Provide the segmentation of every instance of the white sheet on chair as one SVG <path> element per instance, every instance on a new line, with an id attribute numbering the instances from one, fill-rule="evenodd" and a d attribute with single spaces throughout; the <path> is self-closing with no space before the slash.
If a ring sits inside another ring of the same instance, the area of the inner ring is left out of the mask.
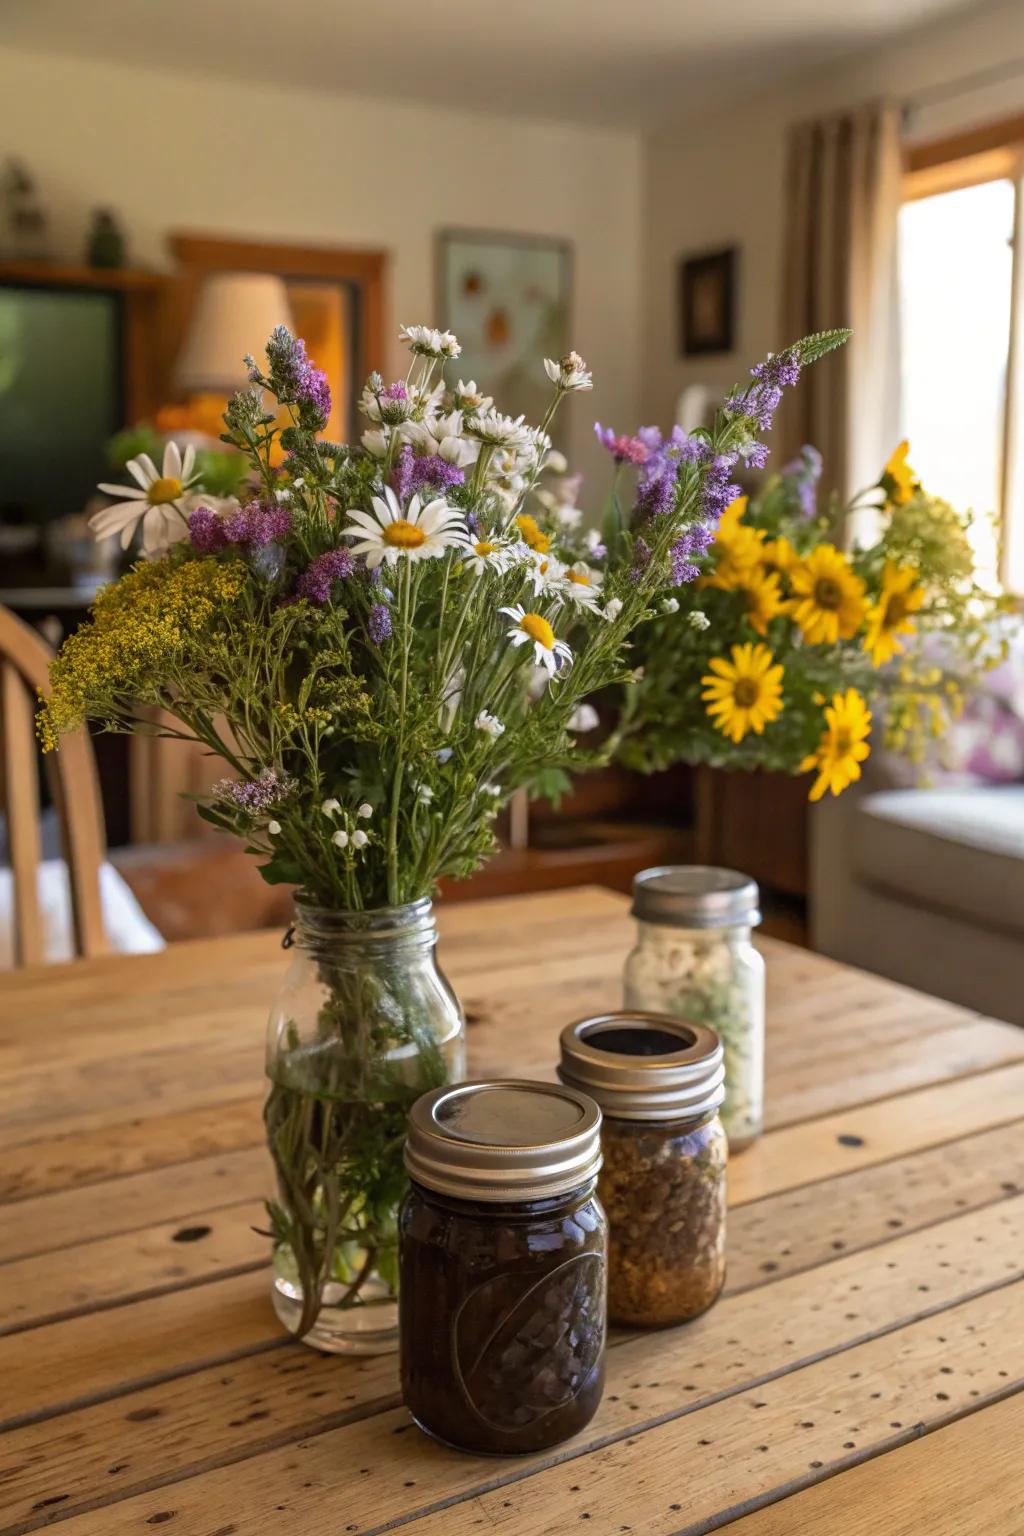
<path id="1" fill-rule="evenodd" d="M 104 863 L 100 870 L 100 890 L 105 925 L 113 950 L 122 953 L 151 953 L 165 948 L 162 936 L 145 915 L 127 883 L 111 865 Z M 73 955 L 70 896 L 66 867 L 61 860 L 45 860 L 40 864 L 38 890 L 44 933 L 44 958 L 48 962 L 70 959 Z M 13 967 L 13 878 L 10 868 L 0 868 L 0 970 Z"/>

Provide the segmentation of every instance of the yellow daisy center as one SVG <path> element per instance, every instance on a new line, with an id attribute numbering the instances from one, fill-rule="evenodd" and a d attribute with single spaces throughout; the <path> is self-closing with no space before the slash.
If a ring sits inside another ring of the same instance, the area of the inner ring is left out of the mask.
<path id="1" fill-rule="evenodd" d="M 414 549 L 423 545 L 426 541 L 427 536 L 421 528 L 405 519 L 397 519 L 388 525 L 383 532 L 383 541 L 390 546 L 402 549 Z"/>
<path id="2" fill-rule="evenodd" d="M 909 611 L 905 593 L 891 593 L 885 603 L 882 619 L 883 627 L 888 628 L 894 628 L 905 620 Z"/>
<path id="3" fill-rule="evenodd" d="M 183 486 L 181 480 L 173 477 L 159 477 L 152 482 L 147 489 L 146 496 L 150 504 L 155 506 L 173 502 L 180 498 L 183 493 Z"/>
<path id="4" fill-rule="evenodd" d="M 747 709 L 753 706 L 759 699 L 761 690 L 759 681 L 751 677 L 740 677 L 735 684 L 733 692 L 735 703 L 738 707 Z"/>
<path id="5" fill-rule="evenodd" d="M 831 611 L 837 611 L 841 606 L 843 598 L 843 591 L 841 585 L 836 580 L 823 576 L 816 581 L 813 589 L 814 601 L 820 608 Z"/>
<path id="6" fill-rule="evenodd" d="M 495 552 L 498 546 L 492 542 L 486 541 L 477 541 L 473 546 L 476 555 L 483 558 Z"/>
<path id="7" fill-rule="evenodd" d="M 520 622 L 520 629 L 534 641 L 547 650 L 552 650 L 555 642 L 554 632 L 549 622 L 541 615 L 534 613 L 527 613 Z"/>
<path id="8" fill-rule="evenodd" d="M 570 569 L 565 573 L 569 582 L 590 587 L 591 583 L 589 575 L 585 573 L 576 571 Z"/>

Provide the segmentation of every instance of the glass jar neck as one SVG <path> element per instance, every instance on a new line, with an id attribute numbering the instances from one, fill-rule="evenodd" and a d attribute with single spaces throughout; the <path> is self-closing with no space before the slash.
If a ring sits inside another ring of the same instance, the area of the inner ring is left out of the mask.
<path id="1" fill-rule="evenodd" d="M 707 1127 L 720 1118 L 720 1108 L 716 1108 L 702 1115 L 673 1118 L 632 1118 L 625 1116 L 614 1116 L 604 1111 L 603 1131 L 612 1134 L 618 1129 L 674 1136 L 682 1134 L 688 1135 Z"/>
<path id="2" fill-rule="evenodd" d="M 638 934 L 640 942 L 663 944 L 675 941 L 700 946 L 708 946 L 717 942 L 727 944 L 750 943 L 752 939 L 752 927 L 749 923 L 715 927 L 688 927 L 672 924 L 654 923 L 638 919 Z"/>
<path id="3" fill-rule="evenodd" d="M 411 1186 L 413 1193 L 431 1206 L 457 1214 L 503 1223 L 554 1216 L 569 1212 L 587 1202 L 595 1193 L 597 1181 L 596 1175 L 567 1193 L 530 1200 L 514 1201 L 479 1201 L 471 1198 L 461 1199 L 431 1189 L 413 1180 Z"/>
<path id="4" fill-rule="evenodd" d="M 433 903 L 427 898 L 396 906 L 358 911 L 345 911 L 318 906 L 297 895 L 295 901 L 294 944 L 318 958 L 329 958 L 334 964 L 344 964 L 348 957 L 354 962 L 373 954 L 381 959 L 399 953 L 405 955 L 417 951 L 428 953 L 434 949 L 437 939 Z"/>

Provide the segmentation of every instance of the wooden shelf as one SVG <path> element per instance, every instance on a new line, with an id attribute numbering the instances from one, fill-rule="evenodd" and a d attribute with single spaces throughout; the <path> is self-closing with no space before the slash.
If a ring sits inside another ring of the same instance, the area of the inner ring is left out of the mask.
<path id="1" fill-rule="evenodd" d="M 39 262 L 0 261 L 0 283 L 38 285 L 71 288 L 93 288 L 111 291 L 138 293 L 157 293 L 165 288 L 171 280 L 164 274 L 127 268 L 98 268 Z"/>

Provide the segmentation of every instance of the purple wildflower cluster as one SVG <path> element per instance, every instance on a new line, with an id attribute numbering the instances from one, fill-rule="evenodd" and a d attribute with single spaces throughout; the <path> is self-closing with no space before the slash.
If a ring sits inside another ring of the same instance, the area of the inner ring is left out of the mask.
<path id="1" fill-rule="evenodd" d="M 651 451 L 642 436 L 618 435 L 610 428 L 603 428 L 600 423 L 595 423 L 594 429 L 597 439 L 611 454 L 616 463 L 620 465 L 627 462 L 635 466 L 644 465 Z"/>
<path id="2" fill-rule="evenodd" d="M 392 483 L 397 495 L 404 501 L 415 493 L 425 490 L 443 492 L 463 484 L 466 476 L 462 469 L 437 455 L 415 456 L 409 444 L 403 447 L 392 473 Z"/>
<path id="3" fill-rule="evenodd" d="M 381 647 L 391 638 L 393 625 L 390 612 L 386 605 L 378 603 L 371 607 L 368 618 L 368 630 L 370 638 L 374 645 Z"/>
<path id="4" fill-rule="evenodd" d="M 796 458 L 781 470 L 782 476 L 793 482 L 803 518 L 809 520 L 815 517 L 817 510 L 817 487 L 822 471 L 822 457 L 819 451 L 811 445 L 805 445 Z"/>
<path id="5" fill-rule="evenodd" d="M 292 527 L 291 513 L 287 508 L 276 503 L 253 500 L 223 518 L 206 506 L 197 507 L 190 515 L 188 522 L 190 539 L 195 548 L 205 555 L 232 544 L 242 545 L 251 550 L 262 549 L 271 544 L 286 538 Z"/>
<path id="6" fill-rule="evenodd" d="M 272 333 L 266 348 L 272 385 L 280 400 L 294 402 L 307 419 L 302 424 L 313 430 L 320 430 L 326 425 L 331 409 L 331 392 L 326 374 L 309 359 L 304 340 L 293 337 L 285 326 L 278 326 Z"/>
<path id="7" fill-rule="evenodd" d="M 292 781 L 281 778 L 272 768 L 264 768 L 256 779 L 247 781 L 220 780 L 212 787 L 215 797 L 231 801 L 237 806 L 254 816 L 264 813 L 276 805 L 290 793 L 293 787 Z"/>
<path id="8" fill-rule="evenodd" d="M 348 577 L 356 566 L 351 552 L 344 548 L 337 548 L 326 552 L 314 558 L 299 577 L 296 587 L 297 596 L 321 605 L 329 603 L 334 582 Z"/>
<path id="9" fill-rule="evenodd" d="M 679 474 L 683 465 L 693 464 L 702 470 L 701 497 L 696 520 L 670 548 L 672 584 L 678 586 L 697 577 L 699 569 L 695 562 L 709 550 L 722 514 L 741 489 L 731 478 L 737 454 L 714 454 L 706 438 L 689 436 L 677 425 L 664 440 L 656 427 L 641 428 L 638 437 L 646 445 L 648 456 L 638 478 L 638 492 L 633 521 L 640 525 L 670 514 L 676 507 Z"/>
<path id="10" fill-rule="evenodd" d="M 651 562 L 652 556 L 651 547 L 643 537 L 638 536 L 634 541 L 632 562 L 628 572 L 628 579 L 634 584 L 639 583 Z"/>
<path id="11" fill-rule="evenodd" d="M 671 585 L 676 587 L 696 579 L 700 573 L 700 567 L 694 562 L 706 554 L 714 539 L 714 528 L 699 521 L 688 529 L 670 546 L 669 553 Z"/>
<path id="12" fill-rule="evenodd" d="M 800 376 L 801 366 L 795 350 L 791 349 L 780 354 L 771 354 L 751 369 L 751 375 L 754 381 L 743 390 L 730 396 L 725 407 L 732 412 L 750 418 L 762 432 L 769 430 L 783 395 L 784 389 L 795 385 Z"/>

